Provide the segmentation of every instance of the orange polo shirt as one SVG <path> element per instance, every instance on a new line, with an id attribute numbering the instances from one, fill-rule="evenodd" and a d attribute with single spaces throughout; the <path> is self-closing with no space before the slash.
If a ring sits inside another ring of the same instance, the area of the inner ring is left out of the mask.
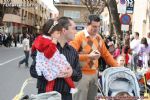
<path id="1" fill-rule="evenodd" d="M 111 66 L 117 66 L 117 62 L 114 60 L 112 56 L 107 49 L 104 42 L 98 33 L 95 37 L 91 38 L 87 31 L 85 30 L 79 32 L 75 35 L 75 39 L 69 43 L 78 51 L 79 55 L 80 64 L 82 68 L 82 72 L 85 74 L 95 74 L 98 67 L 98 60 L 91 60 L 88 55 L 89 55 L 91 51 L 95 50 L 99 50 L 99 53 L 100 51 L 102 57 L 105 59 L 106 63 L 110 65 Z"/>

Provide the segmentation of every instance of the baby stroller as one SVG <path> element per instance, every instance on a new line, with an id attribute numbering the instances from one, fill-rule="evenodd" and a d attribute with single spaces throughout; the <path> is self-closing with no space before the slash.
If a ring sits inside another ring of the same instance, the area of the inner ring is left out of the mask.
<path id="1" fill-rule="evenodd" d="M 100 78 L 98 81 L 98 86 L 100 91 L 104 97 L 104 99 L 109 100 L 113 100 L 113 96 L 114 98 L 118 93 L 125 92 L 129 94 L 131 96 L 135 98 L 131 100 L 138 100 L 138 99 L 140 100 L 140 89 L 135 75 L 134 72 L 133 73 L 130 69 L 123 67 L 110 67 L 112 68 L 107 68 L 102 74 L 101 80 Z M 123 100 L 123 99 L 124 98 L 120 99 Z M 128 100 L 130 99 L 125 99 Z"/>
<path id="2" fill-rule="evenodd" d="M 29 83 L 32 83 L 32 78 L 28 78 L 23 84 L 21 89 L 20 92 L 11 100 L 61 100 L 61 94 L 56 91 L 49 92 L 33 95 L 35 94 L 31 94 L 31 96 L 27 95 L 25 95 L 24 90 Z"/>

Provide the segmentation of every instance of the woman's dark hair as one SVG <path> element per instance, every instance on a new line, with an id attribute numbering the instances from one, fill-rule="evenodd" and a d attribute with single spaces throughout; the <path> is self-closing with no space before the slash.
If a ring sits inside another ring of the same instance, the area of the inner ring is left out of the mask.
<path id="1" fill-rule="evenodd" d="M 128 53 L 130 48 L 128 47 L 130 46 L 125 46 L 124 51 L 125 55 L 126 54 Z"/>
<path id="2" fill-rule="evenodd" d="M 61 31 L 62 27 L 62 26 L 56 23 L 57 24 L 53 23 L 56 22 L 52 19 L 49 19 L 43 26 L 43 34 L 49 36 L 55 31 Z"/>
<path id="3" fill-rule="evenodd" d="M 141 41 L 141 44 L 144 44 L 146 48 L 147 46 L 148 48 L 148 43 L 146 38 L 144 36 Z"/>

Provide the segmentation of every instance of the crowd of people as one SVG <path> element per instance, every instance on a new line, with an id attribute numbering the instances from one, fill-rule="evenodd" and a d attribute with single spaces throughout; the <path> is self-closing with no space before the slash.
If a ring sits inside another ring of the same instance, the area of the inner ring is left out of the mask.
<path id="1" fill-rule="evenodd" d="M 138 32 L 136 32 L 133 39 L 130 38 L 130 34 L 128 32 L 125 36 L 123 45 L 121 45 L 115 41 L 115 37 L 111 38 L 110 36 L 104 36 L 100 34 L 99 35 L 100 20 L 99 16 L 95 15 L 88 16 L 88 21 L 85 29 L 81 31 L 77 32 L 75 22 L 71 18 L 67 17 L 62 17 L 57 20 L 53 19 L 49 19 L 44 25 L 42 34 L 38 36 L 33 43 L 31 49 L 31 53 L 33 60 L 32 64 L 30 68 L 30 73 L 32 77 L 37 78 L 37 82 L 38 94 L 48 92 L 55 91 L 59 92 L 62 96 L 62 100 L 95 100 L 98 90 L 97 84 L 98 80 L 98 73 L 104 71 L 108 67 L 117 67 L 124 66 L 136 72 L 141 68 L 148 69 L 143 73 L 149 75 L 150 72 L 148 72 L 149 67 L 150 45 L 150 33 L 148 33 L 147 37 L 143 37 L 140 41 Z M 24 49 L 26 57 L 25 59 L 19 62 L 20 65 L 25 61 L 28 67 L 28 61 L 27 61 L 29 54 L 29 49 L 26 44 L 30 45 L 27 41 L 24 46 Z"/>
<path id="2" fill-rule="evenodd" d="M 131 70 L 135 71 L 136 73 L 137 69 L 141 68 L 145 67 L 143 68 L 148 68 L 149 64 L 149 60 L 150 46 L 150 33 L 147 33 L 147 36 L 145 37 L 140 38 L 139 34 L 140 33 L 136 32 L 131 36 L 131 34 L 127 33 L 126 34 L 124 38 L 123 44 L 121 44 L 114 42 L 112 38 L 109 36 L 104 36 L 104 38 L 105 44 L 107 48 L 115 60 L 116 59 L 117 59 L 119 55 L 123 55 L 125 59 L 125 66 L 131 68 Z"/>
<path id="3" fill-rule="evenodd" d="M 10 33 L 0 32 L 0 46 L 10 47 L 14 47 L 12 46 L 17 47 L 17 44 L 22 44 L 22 42 L 24 38 L 25 34 L 27 34 L 29 38 L 30 43 L 30 47 L 31 46 L 36 36 L 36 34 L 26 33 L 27 32 L 23 33 Z"/>

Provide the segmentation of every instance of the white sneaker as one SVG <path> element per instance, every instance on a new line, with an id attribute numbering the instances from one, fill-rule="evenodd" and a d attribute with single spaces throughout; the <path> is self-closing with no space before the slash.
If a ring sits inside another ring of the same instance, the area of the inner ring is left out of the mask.
<path id="1" fill-rule="evenodd" d="M 76 88 L 71 88 L 70 91 L 71 94 L 74 94 L 78 92 L 78 89 Z"/>

